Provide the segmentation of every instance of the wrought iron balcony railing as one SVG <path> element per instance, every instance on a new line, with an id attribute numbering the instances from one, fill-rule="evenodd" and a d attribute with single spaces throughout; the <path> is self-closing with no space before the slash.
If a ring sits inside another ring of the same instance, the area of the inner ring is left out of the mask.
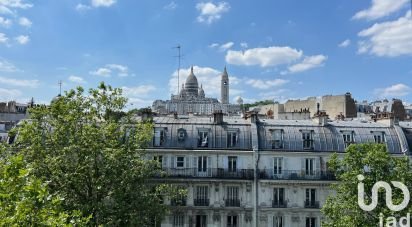
<path id="1" fill-rule="evenodd" d="M 194 206 L 209 206 L 209 199 L 207 198 L 195 198 L 194 201 Z"/>
<path id="2" fill-rule="evenodd" d="M 254 169 L 243 169 L 231 170 L 220 168 L 208 168 L 204 169 L 194 168 L 164 168 L 163 170 L 165 173 L 166 177 L 179 178 L 212 178 L 229 179 L 233 179 L 254 180 Z"/>
<path id="3" fill-rule="evenodd" d="M 283 200 L 272 200 L 272 208 L 286 208 L 287 206 L 287 201 Z"/>
<path id="4" fill-rule="evenodd" d="M 238 199 L 226 199 L 225 202 L 225 206 L 228 207 L 240 207 L 240 200 Z"/>
<path id="5" fill-rule="evenodd" d="M 320 201 L 309 200 L 305 200 L 304 207 L 307 208 L 314 208 L 318 209 L 320 207 L 319 202 Z"/>
<path id="6" fill-rule="evenodd" d="M 325 181 L 332 180 L 336 180 L 336 179 L 335 175 L 331 172 L 327 171 L 316 171 L 294 170 L 283 170 L 275 172 L 273 169 L 266 169 L 262 170 L 259 170 L 258 177 L 261 179 L 287 180 L 327 180 Z"/>

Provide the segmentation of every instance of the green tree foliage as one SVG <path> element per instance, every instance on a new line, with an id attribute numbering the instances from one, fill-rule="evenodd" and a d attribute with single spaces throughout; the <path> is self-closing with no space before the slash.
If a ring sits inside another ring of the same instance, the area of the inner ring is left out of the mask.
<path id="1" fill-rule="evenodd" d="M 121 94 L 121 90 L 102 84 L 96 89 L 90 89 L 87 95 L 81 87 L 70 91 L 52 102 L 50 106 L 39 106 L 30 110 L 31 121 L 27 121 L 20 127 L 16 140 L 16 145 L 24 155 L 25 161 L 32 166 L 32 173 L 41 180 L 49 182 L 50 191 L 57 194 L 63 198 L 62 203 L 63 208 L 68 211 L 78 210 L 86 216 L 91 215 L 90 223 L 95 226 L 99 225 L 122 226 L 146 226 L 153 220 L 161 220 L 168 208 L 162 204 L 162 196 L 172 196 L 177 192 L 166 184 L 153 184 L 152 177 L 161 174 L 156 162 L 144 160 L 144 149 L 152 139 L 153 131 L 153 126 L 151 122 L 137 122 L 133 117 L 122 112 L 127 100 Z"/>
<path id="2" fill-rule="evenodd" d="M 70 212 L 63 211 L 61 204 L 61 198 L 55 195 L 50 194 L 48 190 L 47 184 L 30 174 L 30 169 L 27 167 L 21 154 L 14 155 L 6 152 L 6 147 L 2 144 L 1 145 L 0 165 L 0 226 L 66 226 L 85 225 L 87 222 L 87 218 L 81 218 L 80 212 L 76 211 Z"/>
<path id="3" fill-rule="evenodd" d="M 254 103 L 247 103 L 242 105 L 242 109 L 243 108 L 246 110 L 250 110 L 250 108 L 255 107 L 262 105 L 274 104 L 274 101 L 272 100 L 264 100 L 262 101 L 258 101 Z"/>
<path id="4" fill-rule="evenodd" d="M 360 173 L 366 178 L 363 180 L 365 191 L 365 204 L 371 204 L 371 193 L 373 185 L 379 181 L 384 181 L 389 183 L 392 181 L 398 181 L 403 183 L 410 189 L 412 189 L 412 172 L 408 157 L 396 157 L 392 156 L 388 153 L 385 145 L 381 144 L 361 144 L 349 146 L 343 158 L 338 158 L 338 154 L 334 154 L 328 164 L 331 170 L 335 172 L 339 182 L 331 186 L 337 193 L 329 196 L 321 211 L 325 214 L 325 219 L 322 226 L 333 227 L 351 227 L 355 226 L 370 227 L 378 226 L 379 222 L 379 215 L 382 213 L 384 217 L 388 217 L 392 216 L 397 218 L 405 216 L 407 212 L 411 212 L 411 204 L 404 210 L 397 212 L 392 211 L 386 206 L 385 199 L 385 192 L 383 189 L 379 191 L 379 198 L 377 207 L 373 210 L 368 212 L 361 209 L 358 204 L 358 185 L 359 181 L 357 177 Z M 404 198 L 401 190 L 396 188 L 392 184 L 392 199 L 394 204 L 400 204 Z M 384 227 L 386 219 L 384 218 Z"/>

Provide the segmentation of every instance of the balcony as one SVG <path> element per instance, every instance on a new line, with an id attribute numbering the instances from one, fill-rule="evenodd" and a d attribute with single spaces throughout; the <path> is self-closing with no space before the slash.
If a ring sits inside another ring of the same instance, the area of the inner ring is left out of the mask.
<path id="1" fill-rule="evenodd" d="M 281 200 L 272 200 L 272 208 L 286 208 L 287 206 L 287 201 Z"/>
<path id="2" fill-rule="evenodd" d="M 172 199 L 171 202 L 171 206 L 186 206 L 186 199 Z"/>
<path id="3" fill-rule="evenodd" d="M 240 200 L 238 199 L 226 199 L 225 202 L 225 206 L 228 207 L 240 207 Z"/>
<path id="4" fill-rule="evenodd" d="M 337 180 L 335 176 L 332 172 L 328 171 L 315 171 L 307 172 L 303 170 L 283 170 L 279 172 L 279 174 L 273 173 L 275 172 L 271 169 L 266 169 L 262 170 L 259 170 L 259 174 L 258 175 L 259 179 L 263 179 L 284 180 L 317 180 L 332 181 Z"/>
<path id="5" fill-rule="evenodd" d="M 209 168 L 204 171 L 202 169 L 200 172 L 198 168 L 166 168 L 162 170 L 165 171 L 166 177 L 173 178 L 208 178 L 231 179 L 254 180 L 254 169 L 241 169 L 230 171 L 228 169 L 218 168 Z"/>
<path id="6" fill-rule="evenodd" d="M 209 206 L 209 199 L 207 198 L 195 198 L 194 201 L 194 206 Z"/>
<path id="7" fill-rule="evenodd" d="M 304 207 L 307 208 L 318 209 L 320 208 L 319 201 L 310 200 L 306 200 L 304 204 Z"/>

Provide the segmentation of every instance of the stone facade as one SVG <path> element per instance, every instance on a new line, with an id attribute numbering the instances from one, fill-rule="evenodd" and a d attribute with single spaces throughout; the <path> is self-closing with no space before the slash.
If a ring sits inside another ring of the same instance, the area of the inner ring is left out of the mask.
<path id="1" fill-rule="evenodd" d="M 187 197 L 172 200 L 165 198 L 165 203 L 171 206 L 172 212 L 158 225 L 164 227 L 196 227 L 200 226 L 215 227 L 293 227 L 320 226 L 322 215 L 320 210 L 329 194 L 333 193 L 330 188 L 331 183 L 336 182 L 334 176 L 328 172 L 327 162 L 333 152 L 342 154 L 348 145 L 354 143 L 385 143 L 390 153 L 396 156 L 410 155 L 412 125 L 404 122 L 382 121 L 370 122 L 351 120 L 327 121 L 327 115 L 323 112 L 318 112 L 312 120 L 285 120 L 259 119 L 257 114 L 252 113 L 246 118 L 225 117 L 221 112 L 216 112 L 213 117 L 199 117 L 195 116 L 153 117 L 155 126 L 152 144 L 147 150 L 147 158 L 158 160 L 168 177 L 153 180 L 169 181 L 188 190 Z"/>

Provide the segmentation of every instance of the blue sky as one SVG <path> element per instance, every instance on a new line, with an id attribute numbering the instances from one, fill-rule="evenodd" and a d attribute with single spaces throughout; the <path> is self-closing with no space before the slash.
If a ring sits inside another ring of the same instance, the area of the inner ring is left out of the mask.
<path id="1" fill-rule="evenodd" d="M 62 79 L 64 91 L 77 86 L 94 87 L 101 81 L 123 89 L 133 107 L 149 106 L 154 99 L 168 99 L 177 89 L 176 69 L 177 65 L 177 50 L 172 48 L 180 43 L 183 56 L 180 83 L 184 80 L 193 64 L 195 73 L 205 89 L 206 96 L 219 97 L 219 75 L 226 65 L 230 76 L 230 94 L 232 103 L 239 95 L 247 102 L 265 99 L 284 101 L 288 99 L 351 92 L 357 100 L 373 100 L 381 98 L 399 98 L 412 103 L 412 33 L 411 2 L 407 0 L 329 1 L 325 0 L 303 1 L 299 0 L 277 1 L 217 1 L 91 0 L 0 0 L 0 100 L 14 99 L 25 103 L 32 97 L 39 102 L 49 102 L 58 92 L 58 81 Z"/>

